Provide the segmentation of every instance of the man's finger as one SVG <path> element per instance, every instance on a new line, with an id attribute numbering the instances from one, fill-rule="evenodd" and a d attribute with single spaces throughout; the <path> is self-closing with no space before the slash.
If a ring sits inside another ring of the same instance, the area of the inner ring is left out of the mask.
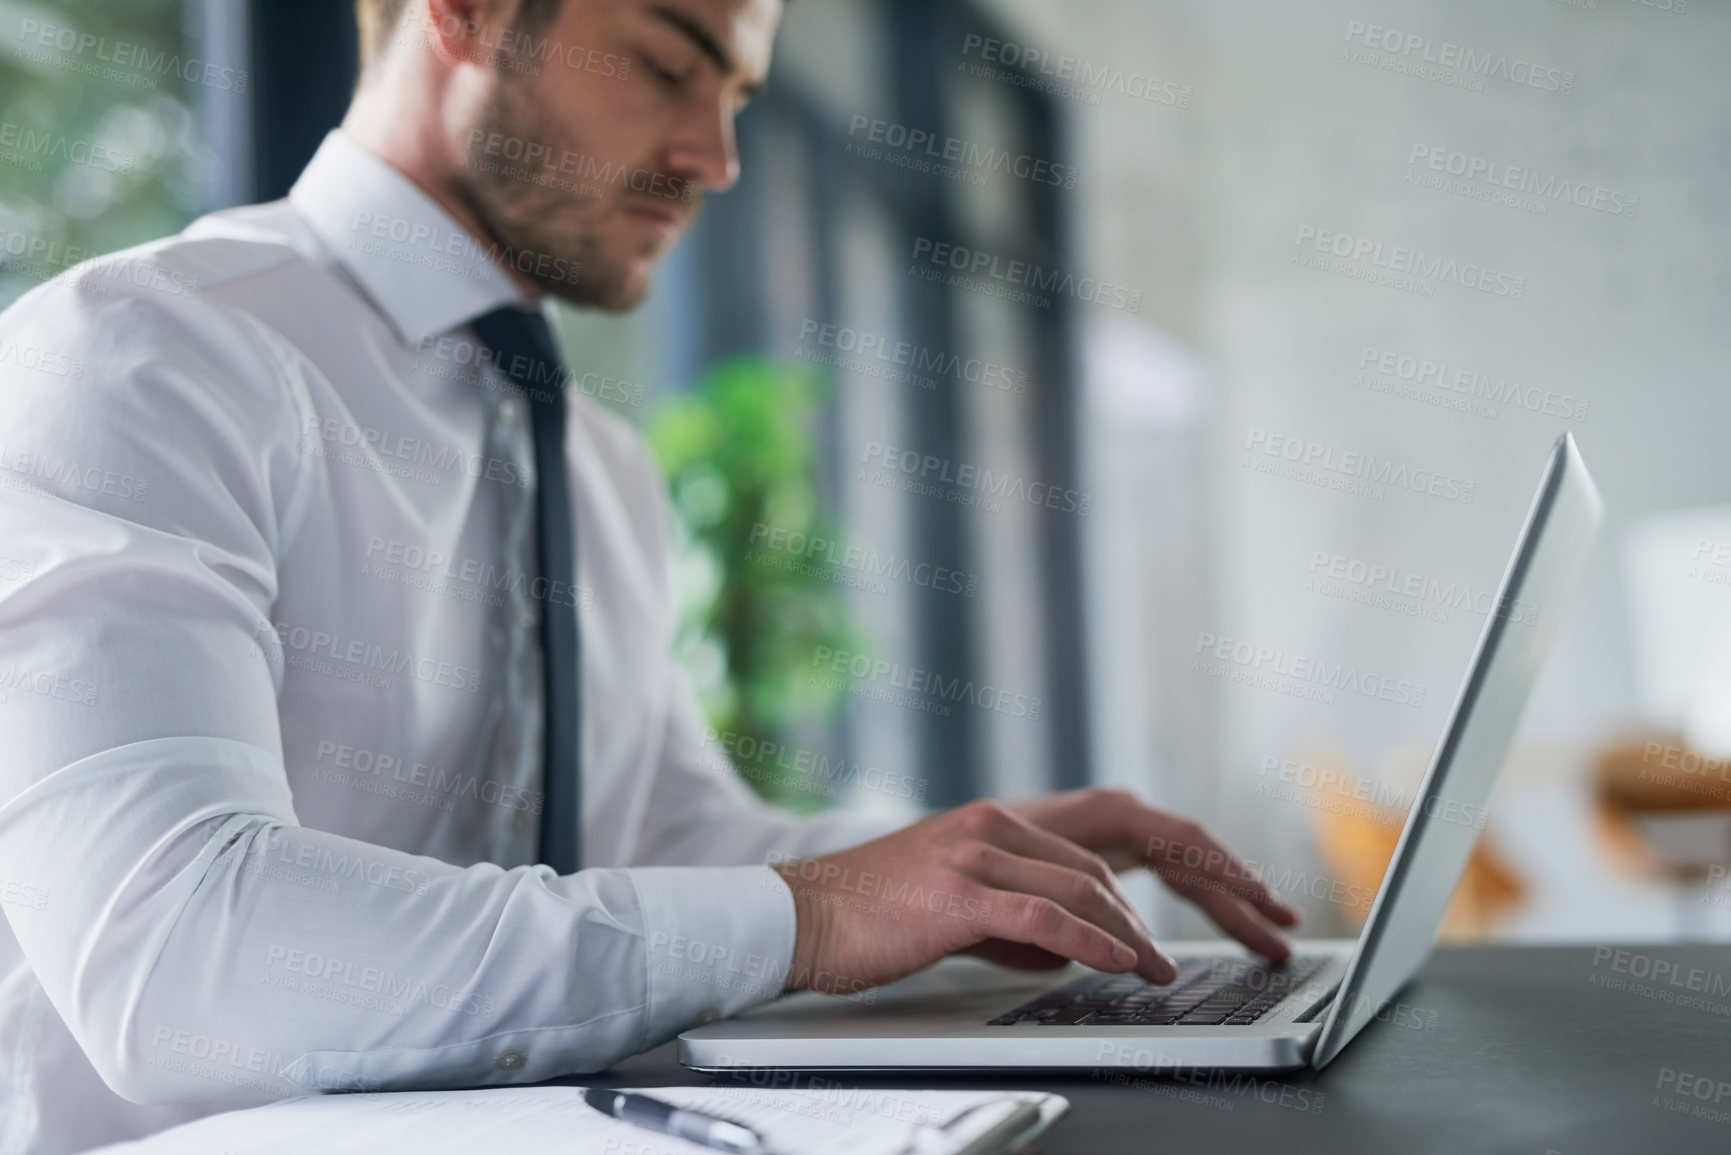
<path id="1" fill-rule="evenodd" d="M 1243 902 L 1234 896 L 1205 888 L 1184 894 L 1208 915 L 1219 927 L 1248 948 L 1276 963 L 1285 961 L 1291 956 L 1291 947 L 1286 939 Z"/>
<path id="2" fill-rule="evenodd" d="M 1112 870 L 1099 856 L 1066 838 L 1043 829 L 1017 814 L 1000 810 L 1004 821 L 991 821 L 983 832 L 986 841 L 1023 858 L 1040 859 L 1086 874 L 1100 881 L 1140 927 L 1140 922 Z"/>
<path id="3" fill-rule="evenodd" d="M 1120 902 L 1109 887 L 1094 875 L 1046 861 L 1018 855 L 984 844 L 977 868 L 977 880 L 998 889 L 1043 897 L 1058 903 L 1070 913 L 1101 928 L 1120 941 L 1130 944 L 1137 952 L 1137 972 L 1154 983 L 1170 983 L 1176 976 L 1177 966 L 1157 945 L 1130 909 Z"/>
<path id="4" fill-rule="evenodd" d="M 1136 967 L 1138 956 L 1134 948 L 1096 925 L 1076 916 L 1052 899 L 1010 891 L 987 891 L 991 899 L 990 912 L 985 920 L 983 937 L 998 938 L 1037 947 L 1098 970 L 1113 973 L 1124 973 Z"/>
<path id="5" fill-rule="evenodd" d="M 1299 920 L 1298 912 L 1277 898 L 1246 864 L 1199 826 L 1185 822 L 1175 823 L 1180 829 L 1159 831 L 1148 839 L 1148 865 L 1173 887 L 1187 893 L 1190 888 L 1199 887 L 1229 894 L 1249 904 L 1271 921 L 1281 926 L 1295 926 Z"/>

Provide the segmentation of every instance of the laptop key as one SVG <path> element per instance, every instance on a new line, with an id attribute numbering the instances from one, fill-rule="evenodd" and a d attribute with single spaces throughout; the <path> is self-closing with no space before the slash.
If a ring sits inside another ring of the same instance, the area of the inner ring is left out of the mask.
<path id="1" fill-rule="evenodd" d="M 1082 1022 L 1097 1013 L 1094 1008 L 1082 1006 L 1071 1006 L 1048 1015 L 1042 1014 L 1040 1021 L 1042 1025 L 1075 1025 Z"/>
<path id="2" fill-rule="evenodd" d="M 1147 1026 L 1245 1024 L 1262 1018 L 1326 964 L 1326 958 L 1295 958 L 1283 967 L 1229 960 L 1194 959 L 1182 961 L 1175 982 L 1158 987 L 1135 975 L 1091 975 L 1043 994 L 988 1021 L 988 1025 L 1052 1025 Z"/>
<path id="3" fill-rule="evenodd" d="M 1221 1011 L 1192 1011 L 1180 1019 L 1179 1025 L 1217 1025 L 1223 1022 L 1227 1016 L 1227 1012 Z"/>

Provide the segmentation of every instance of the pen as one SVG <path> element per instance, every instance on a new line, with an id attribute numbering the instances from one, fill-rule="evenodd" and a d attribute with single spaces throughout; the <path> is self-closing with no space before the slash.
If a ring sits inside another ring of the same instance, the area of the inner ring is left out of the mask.
<path id="1" fill-rule="evenodd" d="M 680 1108 L 644 1095 L 619 1091 L 589 1088 L 584 1090 L 584 1101 L 596 1110 L 630 1124 L 681 1138 L 708 1147 L 741 1155 L 754 1155 L 764 1150 L 762 1139 L 755 1131 L 742 1125 L 697 1111 Z"/>

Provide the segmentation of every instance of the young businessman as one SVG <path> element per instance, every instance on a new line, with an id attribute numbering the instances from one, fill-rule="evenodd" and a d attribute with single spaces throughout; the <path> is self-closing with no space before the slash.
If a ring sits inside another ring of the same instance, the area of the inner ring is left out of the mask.
<path id="1" fill-rule="evenodd" d="M 783 0 L 360 0 L 366 67 L 351 109 L 284 202 L 208 216 L 178 236 L 91 263 L 36 289 L 0 318 L 0 338 L 78 357 L 76 381 L 15 362 L 0 367 L 0 543 L 17 558 L 0 585 L 0 898 L 0 1148 L 65 1152 L 255 1100 L 315 1090 L 518 1083 L 604 1067 L 703 1018 L 731 1013 L 793 986 L 858 991 L 965 949 L 1022 967 L 1070 960 L 1165 981 L 1174 971 L 1124 901 L 1112 871 L 1147 864 L 1251 949 L 1282 958 L 1293 915 L 1202 830 L 1118 791 L 1087 790 L 1018 803 L 977 802 L 890 833 L 841 817 L 794 819 L 761 804 L 703 749 L 703 722 L 673 663 L 662 488 L 634 433 L 558 382 L 560 369 L 535 304 L 549 296 L 610 311 L 630 308 L 706 193 L 735 183 L 734 116 L 764 78 Z"/>

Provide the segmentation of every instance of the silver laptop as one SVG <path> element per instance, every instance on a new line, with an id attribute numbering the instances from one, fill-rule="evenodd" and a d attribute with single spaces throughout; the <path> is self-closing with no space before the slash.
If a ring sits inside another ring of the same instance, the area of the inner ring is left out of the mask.
<path id="1" fill-rule="evenodd" d="M 1159 987 L 1133 975 L 1106 975 L 1077 966 L 1033 977 L 969 959 L 951 959 L 877 991 L 842 998 L 801 992 L 680 1035 L 679 1058 L 701 1072 L 769 1068 L 821 1070 L 1187 1068 L 1271 1070 L 1326 1066 L 1422 966 L 1478 834 L 1476 816 L 1482 814 L 1603 512 L 1600 497 L 1570 435 L 1564 434 L 1552 452 L 1499 589 L 1496 613 L 1490 614 L 1367 921 L 1357 941 L 1303 941 L 1282 967 L 1224 950 L 1222 944 L 1165 944 L 1181 967 L 1176 981 Z"/>

